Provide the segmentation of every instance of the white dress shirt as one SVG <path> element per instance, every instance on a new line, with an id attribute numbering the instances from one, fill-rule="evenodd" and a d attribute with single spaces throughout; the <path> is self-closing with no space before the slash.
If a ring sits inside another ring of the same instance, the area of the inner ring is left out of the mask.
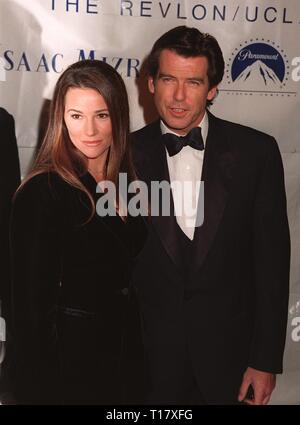
<path id="1" fill-rule="evenodd" d="M 185 145 L 179 153 L 171 157 L 166 153 L 173 198 L 176 218 L 178 224 L 182 230 L 190 240 L 193 240 L 194 236 L 196 218 L 201 178 L 204 154 L 204 150 L 200 151 Z M 208 117 L 206 112 L 199 125 L 205 146 L 208 130 Z M 180 136 L 166 126 L 163 121 L 160 121 L 162 134 L 168 133 L 172 133 Z"/>

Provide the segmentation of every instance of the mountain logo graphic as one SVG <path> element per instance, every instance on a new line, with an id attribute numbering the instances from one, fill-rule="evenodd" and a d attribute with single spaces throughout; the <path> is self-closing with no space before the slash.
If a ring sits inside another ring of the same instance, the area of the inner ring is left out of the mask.
<path id="1" fill-rule="evenodd" d="M 269 67 L 263 62 L 260 60 L 258 60 L 251 65 L 250 65 L 242 71 L 236 79 L 238 81 L 247 82 L 259 79 L 262 80 L 265 85 L 268 86 L 280 85 L 281 81 L 273 69 Z"/>

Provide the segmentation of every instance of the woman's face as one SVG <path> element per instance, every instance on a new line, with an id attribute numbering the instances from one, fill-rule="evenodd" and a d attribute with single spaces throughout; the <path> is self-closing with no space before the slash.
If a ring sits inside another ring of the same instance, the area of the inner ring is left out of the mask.
<path id="1" fill-rule="evenodd" d="M 66 94 L 65 101 L 64 119 L 70 139 L 74 146 L 86 156 L 89 161 L 99 161 L 99 166 L 104 166 L 107 156 L 109 148 L 112 143 L 112 127 L 109 112 L 105 101 L 98 91 L 90 88 L 69 88 Z"/>

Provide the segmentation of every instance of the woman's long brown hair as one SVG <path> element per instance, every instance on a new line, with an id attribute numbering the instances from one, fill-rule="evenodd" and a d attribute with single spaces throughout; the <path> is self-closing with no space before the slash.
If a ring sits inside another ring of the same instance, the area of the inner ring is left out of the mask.
<path id="1" fill-rule="evenodd" d="M 118 181 L 120 172 L 127 173 L 128 183 L 136 179 L 130 151 L 130 126 L 128 97 L 125 85 L 122 78 L 115 69 L 106 63 L 98 60 L 83 60 L 73 64 L 64 71 L 57 82 L 51 104 L 49 121 L 44 139 L 31 171 L 22 183 L 20 188 L 33 177 L 44 172 L 52 172 L 56 173 L 69 184 L 85 193 L 90 200 L 92 207 L 91 218 L 95 212 L 95 204 L 92 196 L 78 178 L 87 172 L 87 159 L 71 142 L 64 120 L 65 99 L 67 91 L 71 88 L 90 88 L 99 92 L 105 101 L 109 112 L 112 126 L 112 143 L 110 147 L 107 162 L 106 180 L 113 182 L 118 193 L 119 186 Z"/>

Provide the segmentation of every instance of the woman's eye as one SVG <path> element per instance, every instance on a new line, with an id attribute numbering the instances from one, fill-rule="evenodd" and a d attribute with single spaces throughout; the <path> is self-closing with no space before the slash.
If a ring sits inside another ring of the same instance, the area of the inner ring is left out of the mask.
<path id="1" fill-rule="evenodd" d="M 82 116 L 78 114 L 72 114 L 71 117 L 76 120 L 80 118 Z"/>
<path id="2" fill-rule="evenodd" d="M 100 113 L 97 115 L 100 119 L 104 119 L 109 117 L 109 114 L 107 113 Z"/>

